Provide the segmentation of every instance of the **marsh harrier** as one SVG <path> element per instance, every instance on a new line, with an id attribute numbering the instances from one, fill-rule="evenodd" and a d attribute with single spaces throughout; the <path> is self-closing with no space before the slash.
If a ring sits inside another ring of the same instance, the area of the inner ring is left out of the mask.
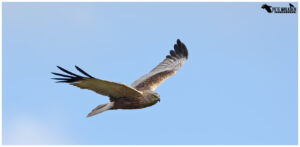
<path id="1" fill-rule="evenodd" d="M 82 73 L 85 77 L 73 73 L 59 66 L 56 66 L 61 70 L 67 74 L 63 74 L 51 72 L 55 75 L 62 77 L 58 78 L 52 78 L 59 83 L 69 83 L 82 89 L 88 89 L 102 95 L 110 97 L 110 103 L 100 105 L 93 109 L 87 116 L 88 117 L 98 114 L 107 110 L 122 109 L 138 109 L 148 107 L 153 105 L 160 101 L 160 96 L 154 91 L 160 84 L 173 75 L 183 66 L 186 61 L 188 57 L 188 51 L 184 43 L 183 43 L 178 39 L 176 44 L 174 46 L 174 50 L 171 50 L 169 55 L 158 65 L 147 74 L 133 82 L 131 86 L 119 83 L 95 78 L 76 66 L 75 66 L 78 71 Z"/>

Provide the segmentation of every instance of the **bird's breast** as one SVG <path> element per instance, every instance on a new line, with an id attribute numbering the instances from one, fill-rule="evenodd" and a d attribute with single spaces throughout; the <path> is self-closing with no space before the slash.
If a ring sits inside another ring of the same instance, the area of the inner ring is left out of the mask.
<path id="1" fill-rule="evenodd" d="M 111 109 L 139 109 L 151 106 L 155 104 L 156 102 L 153 103 L 143 99 L 129 98 L 124 97 L 124 98 L 113 99 L 112 101 L 116 102 L 115 103 L 113 108 Z"/>

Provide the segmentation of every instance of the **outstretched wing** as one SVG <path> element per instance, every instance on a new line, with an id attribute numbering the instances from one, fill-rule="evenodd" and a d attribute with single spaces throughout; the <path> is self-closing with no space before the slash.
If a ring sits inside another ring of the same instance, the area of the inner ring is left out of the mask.
<path id="1" fill-rule="evenodd" d="M 158 65 L 147 74 L 143 76 L 134 82 L 131 86 L 137 89 L 138 90 L 150 90 L 154 91 L 160 84 L 173 75 L 183 66 L 186 61 L 188 57 L 188 51 L 185 45 L 178 39 L 176 44 L 174 46 L 174 50 L 170 50 L 170 55 L 166 56 L 166 59 L 165 59 Z"/>
<path id="2" fill-rule="evenodd" d="M 107 81 L 99 79 L 97 79 L 88 74 L 77 66 L 75 66 L 78 71 L 79 71 L 87 77 L 83 77 L 79 75 L 73 73 L 59 66 L 57 66 L 59 69 L 68 74 L 68 75 L 57 73 L 52 72 L 52 74 L 63 77 L 64 78 L 53 78 L 51 79 L 58 80 L 57 83 L 69 83 L 82 89 L 88 89 L 102 95 L 107 96 L 114 98 L 126 97 L 131 98 L 137 98 L 142 96 L 142 93 L 133 88 L 128 86 L 124 84 Z"/>

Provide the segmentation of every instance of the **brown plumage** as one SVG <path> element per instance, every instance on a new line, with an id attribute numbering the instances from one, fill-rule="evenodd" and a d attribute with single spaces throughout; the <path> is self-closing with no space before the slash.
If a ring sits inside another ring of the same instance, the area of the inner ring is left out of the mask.
<path id="1" fill-rule="evenodd" d="M 75 74 L 59 66 L 56 66 L 61 70 L 69 75 L 51 72 L 55 75 L 63 77 L 61 78 L 52 78 L 59 83 L 69 83 L 82 89 L 88 89 L 102 95 L 110 97 L 110 103 L 100 105 L 93 109 L 87 116 L 88 117 L 92 116 L 107 110 L 122 109 L 139 109 L 151 106 L 155 104 L 160 100 L 160 96 L 156 93 L 154 91 L 160 84 L 173 75 L 183 66 L 186 61 L 188 57 L 188 51 L 185 45 L 178 39 L 176 44 L 174 46 L 174 50 L 171 50 L 169 55 L 158 65 L 147 74 L 143 76 L 137 80 L 130 86 L 124 84 L 103 80 L 94 78 L 90 75 L 81 69 L 79 67 L 75 66 L 77 70 L 87 77 L 85 77 Z"/>

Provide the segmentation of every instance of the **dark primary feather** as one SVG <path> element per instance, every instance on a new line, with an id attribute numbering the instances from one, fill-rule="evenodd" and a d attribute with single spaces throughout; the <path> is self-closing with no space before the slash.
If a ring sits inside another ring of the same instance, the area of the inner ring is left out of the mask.
<path id="1" fill-rule="evenodd" d="M 182 43 L 178 38 L 177 42 L 177 46 L 176 44 L 174 47 L 176 53 L 176 54 L 181 55 L 184 57 L 188 58 L 188 52 L 186 47 L 184 43 Z M 176 49 L 175 47 L 176 46 Z"/>
<path id="2" fill-rule="evenodd" d="M 177 57 L 177 59 L 183 57 L 187 59 L 188 57 L 188 53 L 187 48 L 184 43 L 182 43 L 178 38 L 177 40 L 177 44 L 174 45 L 174 50 L 170 50 L 170 55 L 167 55 L 166 58 L 176 60 Z"/>
<path id="3" fill-rule="evenodd" d="M 187 48 L 184 43 L 182 43 L 178 38 L 177 40 L 177 44 L 174 45 L 174 50 L 170 50 L 170 55 L 167 56 L 167 58 L 171 58 L 172 60 L 172 57 L 175 58 L 173 57 L 177 58 L 181 58 L 183 57 L 187 59 L 188 57 L 188 52 Z"/>
<path id="4" fill-rule="evenodd" d="M 71 76 L 62 74 L 53 72 L 51 72 L 52 74 L 64 77 L 73 77 Z"/>
<path id="5" fill-rule="evenodd" d="M 52 74 L 63 77 L 66 77 L 64 78 L 51 78 L 58 81 L 56 82 L 58 83 L 71 83 L 76 82 L 85 78 L 93 78 L 92 76 L 88 74 L 77 66 L 75 66 L 76 69 L 88 77 L 83 77 L 73 73 L 59 66 L 57 66 L 60 70 L 70 75 L 66 75 L 58 73 L 52 72 Z"/>
<path id="6" fill-rule="evenodd" d="M 93 77 L 81 69 L 77 66 L 75 66 L 78 71 L 79 71 L 90 78 L 94 78 Z"/>
<path id="7" fill-rule="evenodd" d="M 64 72 L 77 77 L 82 77 L 69 71 L 59 66 L 57 66 L 58 68 Z"/>
<path id="8" fill-rule="evenodd" d="M 183 57 L 187 59 L 188 57 L 188 53 L 187 48 L 184 43 L 182 43 L 178 38 L 177 40 L 177 44 L 174 44 L 174 50 L 170 50 L 170 55 L 167 55 L 166 58 L 172 59 L 179 58 Z"/>
<path id="9" fill-rule="evenodd" d="M 172 56 L 176 56 L 176 54 L 174 50 L 170 50 L 170 55 Z"/>
<path id="10" fill-rule="evenodd" d="M 171 59 L 173 58 L 169 55 L 168 55 L 165 57 Z"/>

